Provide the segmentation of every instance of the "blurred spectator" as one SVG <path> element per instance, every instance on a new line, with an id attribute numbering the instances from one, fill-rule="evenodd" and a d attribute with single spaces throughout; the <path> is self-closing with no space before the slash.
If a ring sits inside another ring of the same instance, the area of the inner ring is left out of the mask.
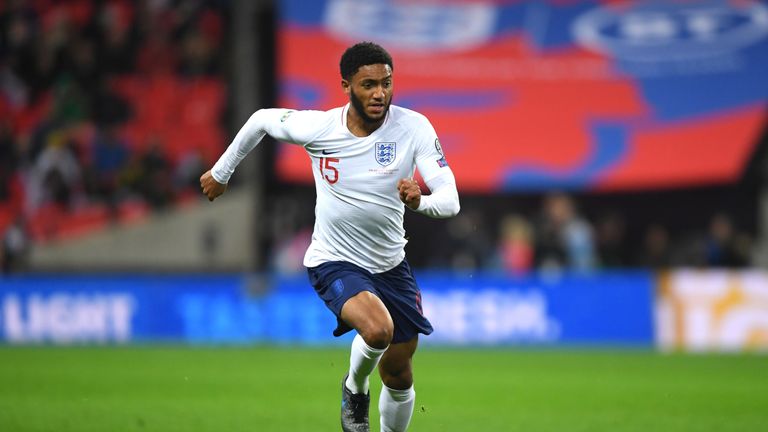
<path id="1" fill-rule="evenodd" d="M 92 145 L 93 151 L 89 185 L 92 191 L 112 207 L 118 205 L 120 189 L 125 186 L 122 177 L 128 165 L 130 155 L 126 142 L 119 136 L 115 127 L 107 127 L 98 132 Z"/>
<path id="2" fill-rule="evenodd" d="M 527 273 L 533 269 L 534 259 L 533 231 L 528 221 L 520 215 L 512 214 L 504 217 L 501 222 L 501 232 L 498 250 L 499 259 L 502 269 L 514 275 L 522 275 Z"/>
<path id="3" fill-rule="evenodd" d="M 472 210 L 464 210 L 456 216 L 447 220 L 448 245 L 447 250 L 451 253 L 449 266 L 453 269 L 459 271 L 472 271 L 490 267 L 493 251 L 493 244 L 487 236 L 488 232 L 483 228 L 485 224 L 482 219 L 482 214 Z"/>
<path id="4" fill-rule="evenodd" d="M 10 199 L 11 195 L 11 180 L 18 167 L 19 161 L 15 142 L 12 133 L 10 123 L 6 118 L 0 121 L 0 203 Z"/>
<path id="5" fill-rule="evenodd" d="M 749 264 L 749 258 L 751 247 L 751 242 L 748 236 L 741 233 L 737 233 L 730 218 L 724 214 L 720 213 L 715 215 L 712 219 L 709 226 L 709 230 L 705 240 L 705 261 L 706 265 L 716 267 L 743 267 Z"/>
<path id="6" fill-rule="evenodd" d="M 570 196 L 562 193 L 553 193 L 544 198 L 542 215 L 536 226 L 536 261 L 537 267 L 547 269 L 566 269 L 586 270 L 594 268 L 596 264 L 593 230 L 590 224 L 577 213 L 573 201 Z"/>
<path id="7" fill-rule="evenodd" d="M 2 273 L 10 273 L 19 271 L 25 267 L 30 246 L 29 239 L 24 225 L 24 221 L 22 217 L 17 217 L 13 223 L 0 233 L 0 269 Z"/>
<path id="8" fill-rule="evenodd" d="M 112 1 L 102 3 L 96 14 L 96 20 L 93 29 L 96 42 L 99 61 L 102 65 L 103 71 L 108 74 L 125 74 L 133 71 L 138 41 L 133 19 L 134 11 L 130 2 L 124 1 Z"/>
<path id="9" fill-rule="evenodd" d="M 631 261 L 628 249 L 628 242 L 626 238 L 626 225 L 622 216 L 614 211 L 601 216 L 596 223 L 596 238 L 597 250 L 600 266 L 607 268 L 620 268 L 629 266 Z"/>
<path id="10" fill-rule="evenodd" d="M 80 88 L 87 92 L 89 88 L 96 87 L 93 83 L 98 83 L 102 77 L 102 72 L 96 60 L 95 43 L 91 40 L 83 36 L 79 36 L 72 41 L 68 47 L 68 59 L 69 63 L 68 68 L 72 78 L 76 81 Z"/>
<path id="11" fill-rule="evenodd" d="M 266 216 L 268 224 L 264 226 L 264 237 L 271 247 L 269 267 L 273 271 L 284 274 L 295 274 L 305 270 L 302 264 L 304 254 L 311 241 L 312 227 L 311 221 L 306 218 L 308 208 L 306 202 L 302 202 L 298 196 L 287 195 L 268 198 L 270 202 Z"/>
<path id="12" fill-rule="evenodd" d="M 131 108 L 126 100 L 114 90 L 106 78 L 101 77 L 91 85 L 90 103 L 92 112 L 92 117 L 96 126 L 104 128 L 121 124 L 127 121 L 131 116 Z"/>
<path id="13" fill-rule="evenodd" d="M 183 154 L 177 162 L 174 174 L 174 182 L 176 189 L 184 190 L 185 189 L 192 189 L 197 190 L 200 185 L 200 175 L 207 170 L 203 156 L 199 150 L 190 150 Z"/>
<path id="14" fill-rule="evenodd" d="M 68 75 L 64 74 L 59 77 L 55 82 L 53 88 L 53 104 L 50 116 L 52 123 L 57 126 L 67 126 L 80 123 L 86 119 L 89 114 L 89 101 L 77 82 Z"/>
<path id="15" fill-rule="evenodd" d="M 173 188 L 171 164 L 167 157 L 165 156 L 162 143 L 156 136 L 150 143 L 148 151 L 142 155 L 139 161 L 139 166 L 137 182 L 137 187 L 139 192 L 151 206 L 157 209 L 165 208 L 173 199 Z"/>
<path id="16" fill-rule="evenodd" d="M 280 274 L 297 274 L 304 273 L 306 270 L 302 264 L 305 253 L 311 242 L 312 230 L 312 226 L 307 226 L 300 229 L 296 232 L 278 239 L 273 253 L 271 266 L 273 270 Z"/>
<path id="17" fill-rule="evenodd" d="M 197 31 L 191 31 L 183 38 L 181 57 L 179 64 L 179 71 L 182 76 L 200 76 L 211 75 L 215 73 L 216 67 L 212 53 L 212 47 L 208 39 L 201 33 Z"/>
<path id="18" fill-rule="evenodd" d="M 53 204 L 66 211 L 71 210 L 75 201 L 83 190 L 81 167 L 77 159 L 74 149 L 74 145 L 64 130 L 58 130 L 47 135 L 47 144 L 36 160 L 30 173 L 27 185 L 27 202 L 26 211 L 31 214 L 46 204 Z"/>
<path id="19" fill-rule="evenodd" d="M 669 267 L 672 262 L 669 234 L 665 227 L 655 224 L 646 229 L 643 239 L 642 247 L 636 260 L 636 263 L 643 267 L 654 269 L 663 269 Z"/>

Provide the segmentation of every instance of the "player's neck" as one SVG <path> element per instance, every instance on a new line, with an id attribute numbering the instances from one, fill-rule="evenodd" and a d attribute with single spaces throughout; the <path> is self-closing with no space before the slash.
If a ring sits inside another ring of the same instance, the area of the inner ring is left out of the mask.
<path id="1" fill-rule="evenodd" d="M 365 137 L 370 135 L 378 129 L 384 122 L 386 118 L 386 114 L 382 119 L 375 122 L 369 122 L 364 120 L 357 112 L 353 106 L 350 107 L 347 113 L 347 128 L 352 134 L 358 137 Z"/>

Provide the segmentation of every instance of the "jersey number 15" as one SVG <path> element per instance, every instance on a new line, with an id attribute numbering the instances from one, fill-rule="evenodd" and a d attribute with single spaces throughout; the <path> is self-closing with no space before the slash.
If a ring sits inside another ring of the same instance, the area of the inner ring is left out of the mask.
<path id="1" fill-rule="evenodd" d="M 339 173 L 338 168 L 333 164 L 338 164 L 340 159 L 338 158 L 327 158 L 321 157 L 319 160 L 320 175 L 330 184 L 333 184 L 337 182 L 339 178 Z"/>

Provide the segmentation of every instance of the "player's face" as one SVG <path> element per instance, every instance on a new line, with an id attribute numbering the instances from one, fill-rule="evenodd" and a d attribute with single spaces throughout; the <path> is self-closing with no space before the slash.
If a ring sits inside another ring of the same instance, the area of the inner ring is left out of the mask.
<path id="1" fill-rule="evenodd" d="M 389 65 L 383 64 L 361 66 L 349 81 L 343 80 L 342 84 L 345 90 L 349 95 L 351 104 L 362 120 L 367 123 L 376 123 L 383 120 L 389 108 L 393 94 L 392 71 Z"/>

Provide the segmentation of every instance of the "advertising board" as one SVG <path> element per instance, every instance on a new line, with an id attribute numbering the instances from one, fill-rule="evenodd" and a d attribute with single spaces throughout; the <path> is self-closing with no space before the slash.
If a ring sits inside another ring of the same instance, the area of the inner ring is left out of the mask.
<path id="1" fill-rule="evenodd" d="M 199 344 L 234 344 L 259 343 L 320 345 L 346 342 L 346 338 L 336 339 L 330 335 L 336 320 L 316 295 L 304 276 L 273 278 L 266 293 L 250 294 L 253 277 L 241 275 L 207 276 L 30 276 L 0 279 L 0 340 L 10 344 L 65 344 L 171 342 Z M 581 344 L 653 345 L 652 303 L 653 279 L 649 273 L 561 274 L 554 277 L 541 275 L 511 279 L 502 275 L 456 275 L 433 272 L 417 275 L 422 288 L 424 311 L 436 329 L 432 336 L 422 338 L 423 343 L 439 345 Z"/>
<path id="2" fill-rule="evenodd" d="M 656 310 L 657 344 L 663 350 L 704 351 L 768 351 L 768 272 L 762 270 L 740 271 L 693 270 L 677 270 L 664 275 L 660 279 Z"/>

